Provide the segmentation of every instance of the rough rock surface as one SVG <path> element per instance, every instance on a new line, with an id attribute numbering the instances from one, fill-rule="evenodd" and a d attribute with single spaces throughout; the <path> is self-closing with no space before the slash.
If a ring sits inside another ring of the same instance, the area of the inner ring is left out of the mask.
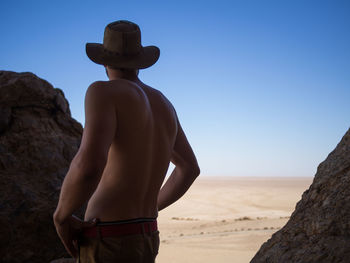
<path id="1" fill-rule="evenodd" d="M 52 220 L 52 215 L 57 204 L 60 187 L 71 161 L 78 149 L 82 133 L 82 126 L 71 117 L 68 103 L 60 89 L 53 88 L 51 84 L 31 73 L 18 73 L 6 71 L 0 71 L 0 207 L 0 262 L 48 262 L 56 258 L 67 256 L 63 246 L 57 236 Z"/>
<path id="2" fill-rule="evenodd" d="M 273 235 L 268 241 L 264 243 L 251 262 L 253 263 L 264 262 L 328 262 L 350 262 L 350 131 L 349 129 L 333 152 L 331 152 L 325 161 L 320 164 L 312 184 L 309 189 L 305 191 L 290 219 L 284 227 Z"/>

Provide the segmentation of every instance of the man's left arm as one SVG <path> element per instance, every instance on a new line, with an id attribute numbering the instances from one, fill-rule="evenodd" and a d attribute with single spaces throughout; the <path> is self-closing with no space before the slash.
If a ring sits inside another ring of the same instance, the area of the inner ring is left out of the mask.
<path id="1" fill-rule="evenodd" d="M 66 248 L 70 254 L 74 254 L 73 248 L 68 240 L 67 233 L 60 227 L 72 221 L 72 214 L 88 200 L 94 192 L 99 182 L 107 160 L 109 148 L 114 137 L 117 123 L 115 106 L 111 103 L 110 98 L 104 89 L 104 86 L 98 82 L 94 82 L 88 89 L 85 98 L 85 125 L 80 148 L 72 161 L 68 172 L 63 182 L 57 208 L 53 216 L 56 228 L 59 235 Z"/>

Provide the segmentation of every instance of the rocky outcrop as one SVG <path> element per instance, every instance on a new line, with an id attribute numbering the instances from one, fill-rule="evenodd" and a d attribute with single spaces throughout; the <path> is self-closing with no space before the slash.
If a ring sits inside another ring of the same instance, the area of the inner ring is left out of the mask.
<path id="1" fill-rule="evenodd" d="M 19 73 L 4 71 L 0 71 L 0 224 L 0 262 L 48 262 L 53 259 L 68 256 L 56 233 L 52 220 L 52 215 L 57 204 L 61 184 L 71 161 L 78 149 L 82 133 L 82 126 L 71 117 L 68 103 L 60 89 L 53 88 L 51 84 L 31 73 Z"/>
<path id="2" fill-rule="evenodd" d="M 332 153 L 330 153 L 326 160 L 320 164 L 312 184 L 309 189 L 305 191 L 290 219 L 284 227 L 273 235 L 268 241 L 264 243 L 251 262 L 253 263 L 264 262 L 294 262 L 292 263 L 301 262 L 350 262 L 350 129 L 345 135 Z"/>

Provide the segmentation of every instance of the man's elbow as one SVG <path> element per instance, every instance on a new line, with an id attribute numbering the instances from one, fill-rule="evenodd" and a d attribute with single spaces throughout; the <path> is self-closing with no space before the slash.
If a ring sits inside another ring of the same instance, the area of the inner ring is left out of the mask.
<path id="1" fill-rule="evenodd" d="M 198 177 L 200 174 L 200 167 L 197 165 L 196 165 L 193 171 L 195 177 Z"/>
<path id="2" fill-rule="evenodd" d="M 192 164 L 194 165 L 189 165 L 186 167 L 187 173 L 191 178 L 196 179 L 200 174 L 200 169 L 198 165 L 196 164 Z"/>

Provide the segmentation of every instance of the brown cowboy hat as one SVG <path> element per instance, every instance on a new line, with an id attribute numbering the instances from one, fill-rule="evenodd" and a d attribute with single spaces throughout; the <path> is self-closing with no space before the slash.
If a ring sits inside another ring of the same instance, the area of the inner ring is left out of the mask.
<path id="1" fill-rule="evenodd" d="M 160 53 L 159 47 L 153 46 L 149 46 L 143 47 L 141 44 L 141 34 L 139 26 L 129 21 L 123 20 L 113 22 L 107 25 L 104 32 L 103 44 L 97 43 L 86 43 L 86 52 L 88 57 L 94 62 L 98 64 L 110 66 L 115 68 L 136 69 L 143 69 L 151 66 L 158 60 Z"/>

